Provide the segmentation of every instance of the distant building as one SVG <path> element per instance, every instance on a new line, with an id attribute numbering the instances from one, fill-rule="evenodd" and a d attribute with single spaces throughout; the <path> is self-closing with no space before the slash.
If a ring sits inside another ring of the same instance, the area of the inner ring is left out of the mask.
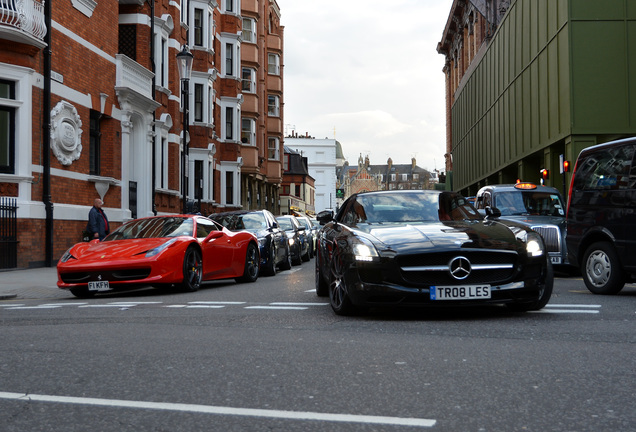
<path id="1" fill-rule="evenodd" d="M 338 161 L 343 161 L 342 150 L 339 142 L 334 139 L 316 139 L 307 135 L 303 136 L 293 135 L 285 138 L 285 145 L 291 149 L 294 149 L 307 158 L 309 173 L 315 180 L 315 188 L 316 192 L 315 203 L 315 208 L 317 212 L 327 209 L 333 209 L 336 205 L 336 168 Z"/>
<path id="2" fill-rule="evenodd" d="M 283 177 L 282 190 L 280 194 L 280 214 L 291 214 L 295 212 L 305 213 L 311 216 L 315 215 L 315 183 L 313 177 L 309 174 L 307 158 L 303 156 L 297 151 L 285 146 L 284 151 Z"/>
<path id="3" fill-rule="evenodd" d="M 338 189 L 343 189 L 344 195 L 339 204 L 350 195 L 362 192 L 383 190 L 433 189 L 438 181 L 438 172 L 432 173 L 418 166 L 414 157 L 410 164 L 394 164 L 390 157 L 385 165 L 371 165 L 367 155 L 364 159 L 360 154 L 357 167 L 350 167 L 347 163 L 339 170 Z"/>

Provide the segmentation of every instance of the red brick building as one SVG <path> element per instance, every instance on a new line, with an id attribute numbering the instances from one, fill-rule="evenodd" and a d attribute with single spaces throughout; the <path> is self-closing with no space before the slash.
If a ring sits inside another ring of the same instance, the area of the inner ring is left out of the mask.
<path id="1" fill-rule="evenodd" d="M 79 240 L 94 198 L 101 197 L 112 228 L 132 218 L 183 211 L 184 189 L 191 209 L 199 209 L 203 214 L 255 205 L 250 190 L 258 190 L 270 198 L 258 204 L 275 212 L 282 175 L 283 32 L 276 0 L 185 0 L 169 1 L 119 0 L 66 0 L 51 2 L 9 0 L 0 3 L 0 200 L 0 219 L 18 228 L 0 233 L 0 255 L 13 257 L 0 268 L 21 268 L 53 265 L 66 249 Z M 188 83 L 188 109 L 184 112 L 183 88 L 177 68 L 176 55 L 186 44 L 194 57 L 192 75 Z M 243 118 L 255 119 L 253 140 L 244 143 Z M 253 86 L 246 92 L 243 63 L 255 70 Z M 278 110 L 269 111 L 268 95 L 274 95 Z M 184 142 L 184 118 L 188 124 Z"/>

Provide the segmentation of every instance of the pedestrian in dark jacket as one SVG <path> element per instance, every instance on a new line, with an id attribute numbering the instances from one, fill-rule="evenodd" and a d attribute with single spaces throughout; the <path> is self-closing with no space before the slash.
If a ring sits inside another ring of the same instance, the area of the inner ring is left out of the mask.
<path id="1" fill-rule="evenodd" d="M 89 218 L 88 222 L 87 229 L 93 239 L 98 239 L 101 241 L 105 236 L 109 234 L 109 225 L 107 217 L 102 209 L 103 203 L 102 199 L 96 198 L 93 206 L 89 212 Z"/>

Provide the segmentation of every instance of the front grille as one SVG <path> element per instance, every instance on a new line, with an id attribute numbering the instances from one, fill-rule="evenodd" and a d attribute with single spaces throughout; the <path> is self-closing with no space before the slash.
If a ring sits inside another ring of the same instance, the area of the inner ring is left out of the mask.
<path id="1" fill-rule="evenodd" d="M 561 248 L 561 238 L 559 230 L 557 226 L 549 225 L 545 225 L 541 226 L 532 226 L 531 228 L 542 236 L 546 245 L 548 252 L 560 252 Z"/>
<path id="2" fill-rule="evenodd" d="M 503 283 L 513 277 L 517 264 L 517 253 L 509 251 L 458 251 L 460 252 L 411 255 L 399 258 L 400 274 L 406 284 L 421 285 L 443 285 L 494 284 Z M 467 258 L 470 262 L 472 269 L 469 276 L 460 280 L 453 277 L 449 271 L 449 262 L 458 255 Z"/>
<path id="3" fill-rule="evenodd" d="M 97 281 L 99 280 L 115 282 L 120 281 L 128 281 L 141 280 L 146 278 L 150 275 L 151 269 L 149 268 L 142 268 L 138 269 L 127 269 L 108 271 L 74 272 L 76 273 L 61 273 L 60 275 L 63 282 L 71 284 L 78 283 L 86 283 L 90 281 Z"/>

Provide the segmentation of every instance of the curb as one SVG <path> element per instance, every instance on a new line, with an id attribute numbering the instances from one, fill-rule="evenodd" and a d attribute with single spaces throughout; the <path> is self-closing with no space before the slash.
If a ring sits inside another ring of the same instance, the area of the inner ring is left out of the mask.
<path id="1" fill-rule="evenodd" d="M 3 300 L 8 300 L 16 298 L 18 296 L 15 294 L 0 294 L 0 301 Z"/>

